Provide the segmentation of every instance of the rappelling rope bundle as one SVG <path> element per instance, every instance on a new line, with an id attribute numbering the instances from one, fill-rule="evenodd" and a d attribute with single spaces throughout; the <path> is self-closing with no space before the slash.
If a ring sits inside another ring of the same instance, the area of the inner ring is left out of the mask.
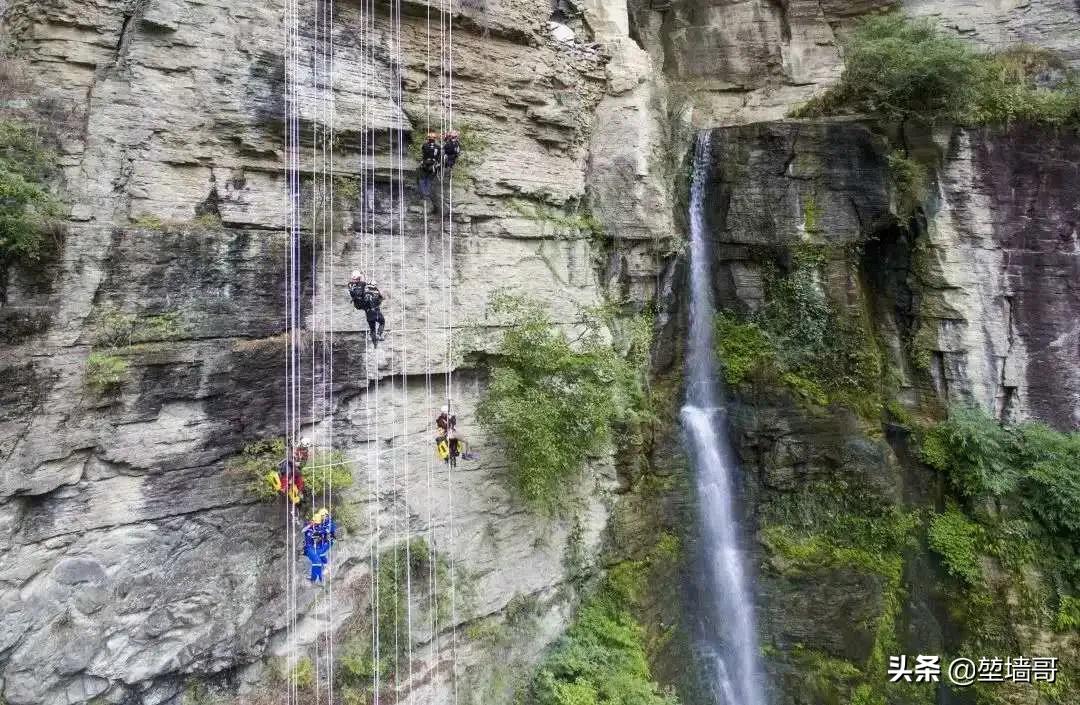
<path id="1" fill-rule="evenodd" d="M 286 116 L 286 173 L 287 195 L 286 208 L 288 233 L 286 285 L 286 319 L 287 337 L 286 358 L 285 427 L 286 451 L 290 452 L 296 441 L 296 377 L 295 370 L 296 302 L 295 269 L 297 226 L 297 196 L 298 145 L 294 123 L 297 112 L 295 83 L 298 64 L 295 53 L 297 37 L 297 9 L 295 0 L 287 0 L 285 23 Z M 290 665 L 286 685 L 286 698 L 289 703 L 297 702 L 297 687 L 295 674 L 291 666 L 295 662 L 296 648 L 295 610 L 296 602 L 296 549 L 295 520 L 291 508 L 286 502 L 286 620 L 288 661 Z"/>
<path id="2" fill-rule="evenodd" d="M 397 545 L 403 545 L 405 557 L 403 565 L 406 597 L 405 602 L 405 664 L 410 700 L 412 692 L 413 648 L 412 584 L 411 577 L 412 558 L 409 525 L 409 485 L 408 414 L 409 407 L 408 386 L 408 336 L 401 336 L 401 451 L 402 463 L 400 474 L 395 471 L 396 482 L 400 482 L 401 491 L 399 535 Z M 398 264 L 398 283 L 395 290 L 400 304 L 400 317 L 397 325 L 404 327 L 407 316 L 405 293 L 407 289 L 406 274 L 409 270 L 406 263 L 405 215 L 407 205 L 405 193 L 405 165 L 406 151 L 404 123 L 395 132 L 397 140 L 395 154 L 397 178 L 392 181 L 397 187 L 397 226 L 400 258 Z M 392 58 L 395 69 L 393 78 L 394 92 L 398 105 L 404 105 L 404 96 L 402 91 L 404 55 L 402 44 L 401 19 L 401 0 L 393 0 L 394 48 Z M 399 666 L 395 663 L 395 679 L 400 683 L 401 675 Z M 395 648 L 395 659 L 400 653 L 400 648 Z"/>

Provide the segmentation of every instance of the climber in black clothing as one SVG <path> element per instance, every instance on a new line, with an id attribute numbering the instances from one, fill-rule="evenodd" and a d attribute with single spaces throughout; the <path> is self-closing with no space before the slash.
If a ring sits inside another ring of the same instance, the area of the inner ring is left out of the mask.
<path id="1" fill-rule="evenodd" d="M 353 304 L 357 309 L 365 312 L 373 345 L 384 338 L 385 320 L 380 309 L 384 297 L 375 285 L 364 282 L 362 274 L 354 269 L 348 287 Z"/>
<path id="2" fill-rule="evenodd" d="M 419 187 L 422 195 L 426 198 L 432 198 L 432 185 L 439 171 L 441 164 L 442 151 L 437 139 L 437 133 L 432 132 L 427 134 L 426 139 L 421 149 L 421 158 L 419 172 Z"/>
<path id="3" fill-rule="evenodd" d="M 452 170 L 460 154 L 461 150 L 459 139 L 459 132 L 452 130 L 444 135 L 442 150 L 444 157 L 444 165 L 447 170 Z"/>

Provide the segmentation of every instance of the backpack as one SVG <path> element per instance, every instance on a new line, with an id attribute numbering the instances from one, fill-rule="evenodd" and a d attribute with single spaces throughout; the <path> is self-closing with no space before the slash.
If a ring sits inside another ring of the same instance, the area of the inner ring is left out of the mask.
<path id="1" fill-rule="evenodd" d="M 375 310 L 382 304 L 383 297 L 376 287 L 367 287 L 362 296 L 364 310 Z"/>

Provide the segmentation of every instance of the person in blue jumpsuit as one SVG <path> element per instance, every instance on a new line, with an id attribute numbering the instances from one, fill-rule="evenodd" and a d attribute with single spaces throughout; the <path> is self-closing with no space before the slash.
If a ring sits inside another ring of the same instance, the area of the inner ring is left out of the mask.
<path id="1" fill-rule="evenodd" d="M 324 508 L 317 511 L 303 529 L 304 545 L 304 554 L 311 563 L 309 579 L 312 584 L 317 585 L 323 584 L 323 570 L 329 561 L 329 554 L 331 546 L 336 537 L 336 526 L 327 510 Z"/>

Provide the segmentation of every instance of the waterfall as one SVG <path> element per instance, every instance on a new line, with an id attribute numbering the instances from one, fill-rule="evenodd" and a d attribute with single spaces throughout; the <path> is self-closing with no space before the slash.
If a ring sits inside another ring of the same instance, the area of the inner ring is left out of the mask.
<path id="1" fill-rule="evenodd" d="M 690 304 L 686 401 L 680 413 L 696 474 L 706 598 L 702 602 L 700 647 L 712 675 L 718 705 L 765 705 L 753 605 L 744 570 L 745 558 L 740 547 L 740 532 L 735 511 L 733 456 L 717 397 L 717 373 L 713 350 L 714 307 L 711 287 L 710 256 L 703 209 L 710 173 L 710 135 L 705 131 L 699 135 L 695 151 L 690 203 Z"/>

